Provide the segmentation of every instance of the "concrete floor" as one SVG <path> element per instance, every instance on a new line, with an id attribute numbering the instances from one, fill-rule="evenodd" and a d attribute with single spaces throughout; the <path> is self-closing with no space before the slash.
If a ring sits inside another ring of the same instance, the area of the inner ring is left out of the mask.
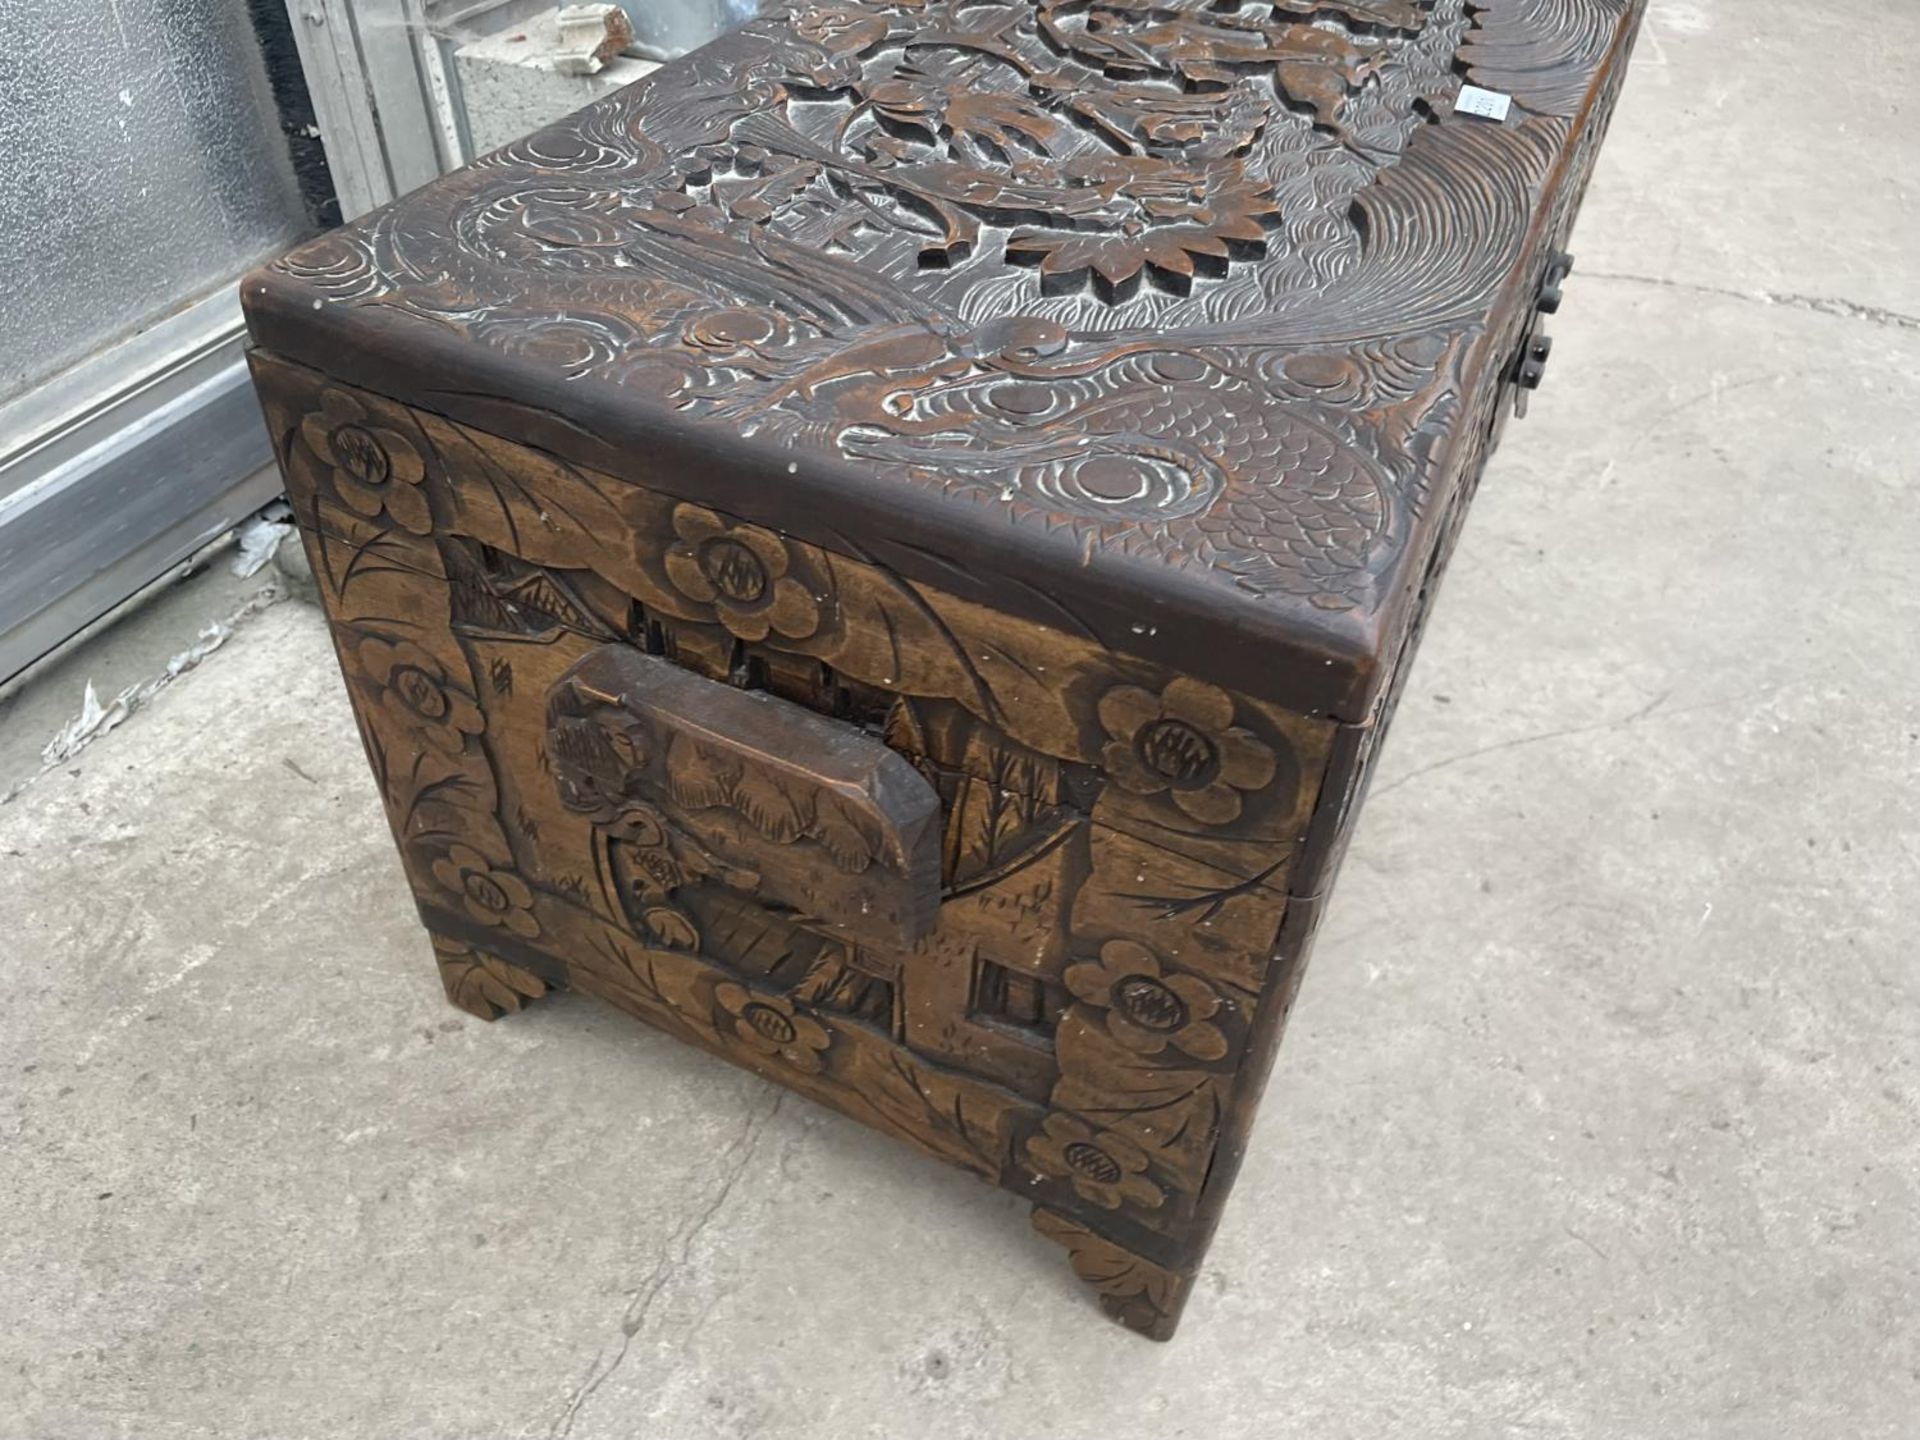
<path id="1" fill-rule="evenodd" d="M 577 998 L 486 1027 L 445 1006 L 394 862 L 316 614 L 271 606 L 122 727 L 0 809 L 0 1436 L 37 1440 L 199 1437 L 928 1437 L 1612 1437 L 1906 1440 L 1920 1432 L 1920 968 L 1920 266 L 1919 8 L 1854 1 L 1660 0 L 1591 199 L 1547 391 L 1499 458 L 1467 534 L 1336 901 L 1240 1185 L 1180 1340 L 1158 1348 L 1105 1323 L 1015 1202 Z"/>

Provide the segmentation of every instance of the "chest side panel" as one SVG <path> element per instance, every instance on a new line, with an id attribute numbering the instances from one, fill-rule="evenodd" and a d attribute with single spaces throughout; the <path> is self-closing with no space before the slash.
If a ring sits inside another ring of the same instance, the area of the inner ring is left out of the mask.
<path id="1" fill-rule="evenodd" d="M 899 576 L 870 558 L 803 543 L 704 506 L 634 486 L 258 353 L 254 367 L 375 774 L 419 900 L 435 932 L 586 990 L 1051 1207 L 1088 1217 L 1142 1255 L 1186 1244 L 1223 1121 L 1249 1064 L 1252 1029 L 1337 728 L 1116 655 L 1069 627 L 1039 627 Z M 874 827 L 783 765 L 637 731 L 614 686 L 579 682 L 610 650 L 648 657 L 728 698 L 757 691 L 897 754 L 938 801 L 938 914 L 920 940 L 888 945 L 857 914 L 889 863 Z"/>

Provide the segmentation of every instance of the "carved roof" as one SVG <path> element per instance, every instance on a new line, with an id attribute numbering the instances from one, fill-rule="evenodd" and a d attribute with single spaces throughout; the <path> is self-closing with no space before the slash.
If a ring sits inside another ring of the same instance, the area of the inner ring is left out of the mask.
<path id="1" fill-rule="evenodd" d="M 1637 0 L 1009 0 L 867 0 L 797 6 L 764 18 L 577 115 L 295 252 L 245 286 L 259 342 L 430 408 L 465 411 L 563 452 L 888 561 L 937 584 L 1037 585 L 1055 610 L 1122 649 L 1231 630 L 1334 661 L 1353 698 L 1397 633 L 1455 471 L 1480 428 L 1559 214 L 1574 203 L 1583 138 L 1617 78 Z M 1503 124 L 1450 113 L 1462 79 L 1514 95 Z"/>

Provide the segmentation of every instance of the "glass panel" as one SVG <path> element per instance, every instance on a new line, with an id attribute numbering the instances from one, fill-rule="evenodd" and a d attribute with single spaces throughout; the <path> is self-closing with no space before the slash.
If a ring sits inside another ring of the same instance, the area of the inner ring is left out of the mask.
<path id="1" fill-rule="evenodd" d="M 248 264 L 293 240 L 308 226 L 244 0 L 0 0 L 0 261 L 0 402 L 148 321 L 228 281 Z"/>

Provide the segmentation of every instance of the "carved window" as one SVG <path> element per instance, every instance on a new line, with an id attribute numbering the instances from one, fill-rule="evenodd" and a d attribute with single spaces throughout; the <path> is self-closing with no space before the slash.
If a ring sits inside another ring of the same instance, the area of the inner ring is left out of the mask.
<path id="1" fill-rule="evenodd" d="M 1067 996 L 1060 986 L 1048 979 L 1012 969 L 984 959 L 978 962 L 972 1008 L 975 1017 L 996 1022 L 1020 1031 L 1039 1041 L 1050 1043 L 1057 1021 L 1067 1006 Z"/>

